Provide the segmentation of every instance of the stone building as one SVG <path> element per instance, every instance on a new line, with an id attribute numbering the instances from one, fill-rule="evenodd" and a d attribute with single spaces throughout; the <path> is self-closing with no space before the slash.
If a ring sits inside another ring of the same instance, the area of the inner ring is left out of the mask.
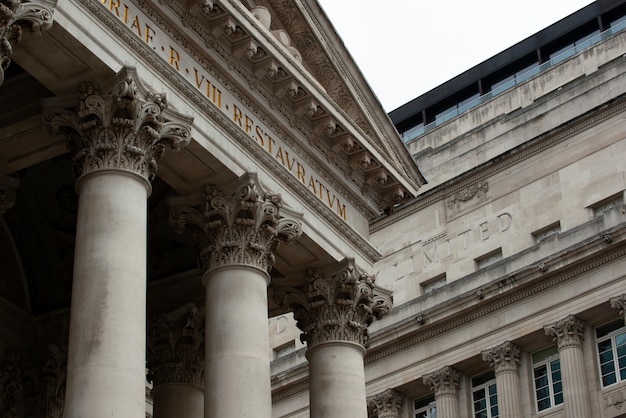
<path id="1" fill-rule="evenodd" d="M 625 177 L 624 98 L 626 67 L 626 2 L 601 0 L 387 115 L 315 0 L 69 0 L 3 1 L 1 5 L 0 155 L 0 416 L 15 417 L 335 417 L 621 417 L 626 390 Z"/>

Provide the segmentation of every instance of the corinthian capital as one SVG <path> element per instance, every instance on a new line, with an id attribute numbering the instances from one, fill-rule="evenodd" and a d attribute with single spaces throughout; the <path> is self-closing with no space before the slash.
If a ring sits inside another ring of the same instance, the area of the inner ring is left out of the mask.
<path id="1" fill-rule="evenodd" d="M 347 341 L 356 343 L 365 347 L 368 339 L 368 327 L 375 318 L 379 319 L 390 311 L 392 303 L 390 296 L 374 294 L 374 279 L 359 272 L 356 268 L 352 259 L 346 259 L 339 265 L 339 269 L 332 274 L 325 274 L 318 269 L 312 268 L 308 269 L 306 277 L 307 289 L 279 288 L 275 290 L 275 297 L 278 303 L 292 310 L 298 326 L 303 332 L 300 339 L 305 341 L 310 348 L 320 343 L 332 341 Z"/>
<path id="2" fill-rule="evenodd" d="M 178 150 L 190 141 L 190 137 L 192 118 L 180 114 L 169 108 L 165 95 L 154 93 L 145 88 L 133 68 L 124 68 L 116 77 L 110 93 L 102 93 L 99 85 L 92 83 L 83 83 L 80 90 L 80 98 L 77 111 L 61 108 L 53 99 L 46 102 L 47 110 L 44 114 L 44 121 L 50 128 L 52 132 L 65 134 L 68 138 L 68 148 L 74 153 L 73 162 L 75 174 L 77 178 L 84 174 L 102 169 L 120 169 L 134 172 L 149 180 L 153 179 L 157 170 L 157 161 L 165 154 L 165 145 L 169 144 L 174 150 Z"/>
<path id="3" fill-rule="evenodd" d="M 56 0 L 39 0 L 31 1 L 9 0 L 0 0 L 0 86 L 4 80 L 4 72 L 8 67 L 10 63 L 13 50 L 21 40 L 22 32 L 22 27 L 30 27 L 31 31 L 36 35 L 40 35 L 43 31 L 51 27 L 53 19 L 52 17 L 54 8 L 56 4 Z"/>
<path id="4" fill-rule="evenodd" d="M 434 392 L 436 399 L 440 399 L 442 397 L 457 397 L 458 390 L 460 385 L 460 372 L 449 366 L 447 366 L 437 371 L 422 377 L 424 384 L 429 385 Z"/>
<path id="5" fill-rule="evenodd" d="M 389 389 L 367 399 L 368 407 L 374 410 L 378 418 L 399 418 L 403 407 L 405 396 L 401 393 L 393 389 Z"/>
<path id="6" fill-rule="evenodd" d="M 199 264 L 204 273 L 216 268 L 231 265 L 244 265 L 256 267 L 266 272 L 270 270 L 275 260 L 275 253 L 280 241 L 289 242 L 301 236 L 301 214 L 282 206 L 282 196 L 264 190 L 258 180 L 256 174 L 245 174 L 235 184 L 232 193 L 225 194 L 222 190 L 213 185 L 207 186 L 204 193 L 188 196 L 171 198 L 168 202 L 171 208 L 169 217 L 170 223 L 180 233 L 186 228 L 194 231 L 194 240 L 199 252 Z"/>
<path id="7" fill-rule="evenodd" d="M 519 347 L 509 341 L 508 341 L 482 353 L 482 357 L 484 361 L 488 361 L 494 369 L 496 374 L 505 373 L 513 373 L 517 374 L 520 363 L 520 351 Z"/>
<path id="8" fill-rule="evenodd" d="M 584 331 L 584 322 L 578 318 L 570 314 L 569 316 L 553 324 L 545 326 L 544 329 L 546 335 L 554 337 L 553 340 L 557 341 L 558 349 L 561 350 L 567 348 L 577 347 L 580 348 L 582 343 Z"/>
<path id="9" fill-rule="evenodd" d="M 619 310 L 619 314 L 626 323 L 626 294 L 623 294 L 618 297 L 612 298 L 610 300 L 610 304 L 612 308 L 617 309 Z"/>
<path id="10" fill-rule="evenodd" d="M 155 317 L 148 336 L 148 365 L 155 388 L 165 383 L 186 383 L 204 387 L 204 315 L 195 305 L 190 303 L 173 312 Z"/>

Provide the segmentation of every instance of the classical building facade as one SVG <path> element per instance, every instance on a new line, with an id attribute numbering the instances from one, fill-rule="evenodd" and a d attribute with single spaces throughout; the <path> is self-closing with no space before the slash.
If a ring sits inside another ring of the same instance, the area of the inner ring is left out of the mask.
<path id="1" fill-rule="evenodd" d="M 0 415 L 10 417 L 399 417 L 623 417 L 626 392 L 626 233 L 625 178 L 626 2 L 599 1 L 387 115 L 315 0 L 66 0 L 6 1 L 1 5 L 0 154 Z"/>

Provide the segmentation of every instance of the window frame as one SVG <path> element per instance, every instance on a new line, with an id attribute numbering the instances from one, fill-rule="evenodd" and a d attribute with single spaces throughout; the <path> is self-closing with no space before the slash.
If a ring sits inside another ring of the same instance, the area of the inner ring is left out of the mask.
<path id="1" fill-rule="evenodd" d="M 499 407 L 498 393 L 496 384 L 495 373 L 493 371 L 474 376 L 471 380 L 472 384 L 471 391 L 472 415 L 475 418 L 480 418 L 481 416 L 475 409 L 476 400 L 474 396 L 477 391 L 485 391 L 485 395 L 486 407 L 485 412 L 487 413 L 486 418 L 500 418 Z M 495 401 L 495 405 L 491 404 L 492 395 L 490 391 L 491 386 L 494 388 Z M 474 384 L 476 379 L 486 379 L 478 384 Z M 492 411 L 493 407 L 497 408 L 497 414 L 493 415 Z"/>
<path id="2" fill-rule="evenodd" d="M 531 355 L 532 363 L 532 370 L 533 392 L 535 407 L 537 413 L 544 412 L 559 406 L 564 403 L 563 395 L 562 370 L 560 362 L 560 354 L 555 346 L 536 352 Z M 549 392 L 548 398 L 550 402 L 550 406 L 541 410 L 537 396 L 538 391 L 535 372 L 539 367 L 545 367 L 548 381 L 547 387 Z M 554 348 L 555 352 L 550 354 L 538 361 L 534 360 L 533 356 L 549 349 Z M 554 372 L 553 365 L 557 360 L 559 364 L 559 374 L 562 379 L 557 382 L 553 381 L 553 376 Z M 559 382 L 561 391 L 556 393 L 555 386 Z M 557 403 L 557 395 L 560 393 L 560 402 Z"/>
<path id="3" fill-rule="evenodd" d="M 414 399 L 413 403 L 413 407 L 412 418 L 421 418 L 416 416 L 418 414 L 426 412 L 427 414 L 426 418 L 436 418 L 436 399 L 434 395 L 430 395 L 430 396 Z M 415 406 L 419 402 L 427 402 L 429 403 L 419 407 Z M 435 415 L 432 414 L 434 408 Z"/>
<path id="4" fill-rule="evenodd" d="M 613 321 L 595 328 L 595 339 L 596 361 L 601 387 L 603 389 L 607 388 L 620 383 L 626 382 L 626 364 L 620 369 L 619 359 L 618 346 L 616 337 L 622 336 L 622 335 L 626 337 L 626 325 L 622 319 Z M 612 371 L 615 375 L 615 382 L 606 384 L 604 380 L 605 375 L 602 370 L 602 365 L 601 354 L 599 344 L 609 340 L 611 343 L 611 347 L 613 371 Z M 619 326 L 601 337 L 597 336 L 600 329 L 612 326 L 612 325 Z M 626 363 L 626 353 L 624 354 L 623 358 Z M 626 347 L 626 342 L 620 346 Z M 622 372 L 625 376 L 622 378 Z"/>

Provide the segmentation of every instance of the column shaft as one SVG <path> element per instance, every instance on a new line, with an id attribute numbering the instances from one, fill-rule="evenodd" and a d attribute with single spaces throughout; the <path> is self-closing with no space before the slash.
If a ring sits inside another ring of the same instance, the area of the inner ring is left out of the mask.
<path id="1" fill-rule="evenodd" d="M 443 418 L 460 418 L 458 399 L 457 395 L 446 394 L 442 396 L 436 396 L 436 400 L 437 416 Z"/>
<path id="2" fill-rule="evenodd" d="M 267 287 L 269 276 L 260 269 L 243 265 L 233 265 L 212 270 L 207 273 L 206 282 L 205 375 L 205 417 L 235 418 L 254 417 L 271 417 L 271 400 L 269 342 L 267 327 Z"/>
<path id="3" fill-rule="evenodd" d="M 67 394 L 65 405 L 65 418 L 100 417 L 139 417 L 145 414 L 145 338 L 147 200 L 148 182 L 132 172 L 117 170 L 102 170 L 85 176 L 78 184 L 79 199 L 73 284 L 67 376 Z"/>
<path id="4" fill-rule="evenodd" d="M 364 348 L 358 344 L 345 341 L 335 341 L 319 344 L 308 350 L 307 355 L 309 363 L 310 399 L 310 418 L 367 418 L 367 405 L 365 393 L 365 382 L 363 362 Z"/>
<path id="5" fill-rule="evenodd" d="M 522 408 L 520 396 L 521 391 L 520 387 L 519 376 L 517 373 L 509 372 L 496 373 L 496 384 L 498 396 L 498 407 L 499 413 L 502 417 L 515 418 L 522 418 Z"/>
<path id="6" fill-rule="evenodd" d="M 580 346 L 578 347 L 569 347 L 561 349 L 559 353 L 560 359 L 562 377 L 565 411 L 568 418 L 586 418 L 591 417 L 589 394 L 587 389 L 582 350 Z"/>

